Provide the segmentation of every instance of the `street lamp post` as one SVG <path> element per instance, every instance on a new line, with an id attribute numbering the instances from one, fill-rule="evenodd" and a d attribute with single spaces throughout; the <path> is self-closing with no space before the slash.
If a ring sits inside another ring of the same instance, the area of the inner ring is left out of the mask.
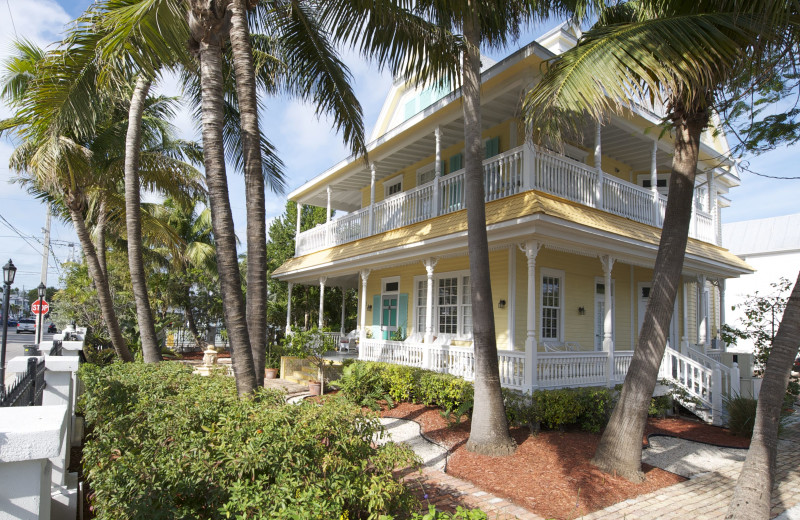
<path id="1" fill-rule="evenodd" d="M 42 330 L 44 312 L 42 312 L 43 306 L 43 302 L 46 295 L 46 287 L 44 283 L 40 283 L 37 289 L 38 291 L 38 303 L 39 311 L 37 315 L 37 322 L 36 331 L 37 339 L 36 343 L 39 344 L 42 342 L 43 336 L 43 328 Z"/>
<path id="2" fill-rule="evenodd" d="M 16 270 L 17 270 L 10 258 L 8 263 L 3 266 L 3 281 L 4 285 L 3 304 L 2 342 L 0 344 L 0 385 L 3 394 L 5 392 L 5 364 L 8 327 L 8 318 L 9 306 L 10 288 L 14 281 Z"/>

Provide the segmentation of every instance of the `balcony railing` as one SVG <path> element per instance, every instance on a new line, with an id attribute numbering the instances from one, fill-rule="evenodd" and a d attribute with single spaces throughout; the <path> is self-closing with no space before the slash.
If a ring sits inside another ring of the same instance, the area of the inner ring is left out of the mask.
<path id="1" fill-rule="evenodd" d="M 485 200 L 490 202 L 528 190 L 537 190 L 649 225 L 662 227 L 667 198 L 663 194 L 654 199 L 652 191 L 606 174 L 599 176 L 597 170 L 584 164 L 542 149 L 532 149 L 521 146 L 483 161 Z M 372 205 L 301 233 L 296 239 L 296 255 L 300 256 L 398 228 L 465 208 L 465 172 L 461 170 L 388 198 Z M 713 216 L 696 208 L 693 213 L 690 236 L 708 242 L 717 242 Z"/>

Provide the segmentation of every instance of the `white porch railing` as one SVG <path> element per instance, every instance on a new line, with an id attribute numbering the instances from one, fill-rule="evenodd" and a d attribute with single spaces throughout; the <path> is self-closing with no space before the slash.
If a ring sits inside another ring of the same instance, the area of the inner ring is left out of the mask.
<path id="1" fill-rule="evenodd" d="M 521 146 L 483 161 L 485 200 L 489 202 L 513 195 L 529 189 L 545 192 L 591 207 L 596 208 L 646 224 L 661 228 L 667 199 L 661 194 L 655 203 L 651 191 L 607 174 L 603 175 L 601 180 L 596 169 L 544 149 Z M 419 222 L 437 216 L 465 209 L 464 191 L 465 187 L 464 171 L 460 170 L 404 192 L 394 195 L 375 204 L 301 233 L 296 240 L 296 255 L 300 256 Z M 694 209 L 689 236 L 712 243 L 716 243 L 716 232 L 713 216 L 699 209 Z"/>
<path id="2" fill-rule="evenodd" d="M 548 389 L 587 386 L 610 386 L 623 382 L 629 368 L 633 355 L 632 351 L 614 351 L 610 361 L 608 352 L 538 352 L 535 370 L 536 386 L 526 379 L 526 356 L 524 352 L 500 350 L 498 354 L 499 375 L 503 387 L 527 391 L 538 389 Z M 682 390 L 684 395 L 677 398 L 705 420 L 720 425 L 723 421 L 722 395 L 739 395 L 739 371 L 736 365 L 730 369 L 699 352 L 691 351 L 688 356 L 667 347 L 659 372 L 659 379 L 666 379 Z M 467 380 L 473 380 L 475 372 L 474 350 L 470 347 L 457 347 L 446 345 L 433 345 L 427 346 L 422 343 L 378 340 L 363 340 L 359 350 L 359 359 L 391 363 L 423 368 L 462 377 Z M 609 378 L 610 367 L 613 372 Z"/>

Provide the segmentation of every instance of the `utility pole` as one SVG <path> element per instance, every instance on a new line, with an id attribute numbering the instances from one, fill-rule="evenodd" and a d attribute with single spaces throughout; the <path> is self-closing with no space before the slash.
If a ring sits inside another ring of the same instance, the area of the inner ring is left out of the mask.
<path id="1" fill-rule="evenodd" d="M 51 212 L 51 206 L 48 202 L 47 209 L 46 224 L 44 230 L 43 255 L 42 260 L 41 283 L 46 289 L 47 285 L 47 280 L 48 262 L 50 251 Z M 37 327 L 36 331 L 37 339 L 36 343 L 39 345 L 42 341 L 44 333 L 44 315 L 40 312 L 37 316 Z M 42 297 L 40 295 L 40 306 Z"/>

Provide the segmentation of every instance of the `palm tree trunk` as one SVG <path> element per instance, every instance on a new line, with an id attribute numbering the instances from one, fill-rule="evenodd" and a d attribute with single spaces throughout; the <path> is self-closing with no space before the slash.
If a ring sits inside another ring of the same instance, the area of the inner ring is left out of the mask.
<path id="1" fill-rule="evenodd" d="M 138 172 L 141 141 L 141 124 L 145 101 L 150 88 L 151 82 L 143 76 L 139 76 L 131 99 L 125 149 L 124 177 L 128 258 L 131 281 L 133 290 L 140 336 L 142 343 L 143 356 L 145 363 L 158 363 L 162 358 L 155 329 L 154 320 L 149 300 L 142 256 L 142 236 L 140 214 L 140 184 Z"/>
<path id="2" fill-rule="evenodd" d="M 188 327 L 194 339 L 196 346 L 204 351 L 207 345 L 204 339 L 200 335 L 196 325 L 192 309 L 190 290 L 189 286 L 185 286 L 184 291 L 184 295 L 186 303 L 184 307 L 185 314 L 187 321 Z"/>
<path id="3" fill-rule="evenodd" d="M 473 340 L 475 360 L 474 409 L 467 449 L 477 453 L 494 456 L 509 455 L 515 451 L 516 445 L 509 433 L 500 384 L 490 277 L 488 241 L 486 232 L 485 201 L 483 182 L 480 98 L 480 53 L 481 29 L 476 6 L 464 19 L 464 34 L 467 44 L 462 71 L 463 108 L 465 133 L 465 201 L 467 209 L 468 243 L 473 321 Z"/>
<path id="4" fill-rule="evenodd" d="M 646 423 L 648 409 L 657 380 L 659 367 L 666 347 L 667 333 L 681 276 L 688 235 L 701 132 L 708 122 L 708 112 L 704 110 L 689 113 L 676 110 L 673 120 L 676 135 L 668 198 L 660 243 L 655 263 L 652 294 L 644 316 L 642 330 L 618 401 L 591 462 L 604 471 L 617 474 L 633 482 L 641 482 L 644 478 L 641 468 L 642 437 Z"/>
<path id="5" fill-rule="evenodd" d="M 133 362 L 134 358 L 127 346 L 124 339 L 114 310 L 113 303 L 107 279 L 103 274 L 96 250 L 87 229 L 82 211 L 72 205 L 68 205 L 70 215 L 85 256 L 89 273 L 94 282 L 102 315 L 107 327 L 113 345 L 117 355 L 123 362 Z"/>
<path id="6" fill-rule="evenodd" d="M 232 352 L 232 364 L 239 395 L 244 396 L 252 394 L 257 386 L 245 315 L 245 307 L 240 277 L 233 220 L 228 193 L 223 140 L 223 99 L 221 41 L 225 22 L 224 17 L 212 12 L 205 2 L 193 2 L 190 14 L 190 27 L 199 45 L 201 83 L 204 160 L 212 221 L 212 227 L 215 239 L 218 271 L 224 315 Z"/>
<path id="7" fill-rule="evenodd" d="M 106 253 L 106 227 L 108 215 L 107 214 L 105 199 L 101 198 L 98 205 L 98 211 L 97 220 L 95 228 L 96 242 L 96 251 L 101 271 L 108 282 L 108 277 Z"/>
<path id="8" fill-rule="evenodd" d="M 771 495 L 775 479 L 778 433 L 782 406 L 790 376 L 792 364 L 797 354 L 800 343 L 800 272 L 786 307 L 767 362 L 759 396 L 753 433 L 746 459 L 736 485 L 726 518 L 736 520 L 745 520 L 770 517 L 770 509 Z"/>
<path id="9" fill-rule="evenodd" d="M 232 12 L 230 34 L 240 115 L 246 191 L 247 225 L 247 239 L 246 306 L 248 330 L 256 377 L 259 386 L 263 386 L 266 355 L 267 258 L 266 245 L 266 214 L 258 113 L 254 67 L 246 9 L 243 0 L 231 0 L 228 9 Z"/>

